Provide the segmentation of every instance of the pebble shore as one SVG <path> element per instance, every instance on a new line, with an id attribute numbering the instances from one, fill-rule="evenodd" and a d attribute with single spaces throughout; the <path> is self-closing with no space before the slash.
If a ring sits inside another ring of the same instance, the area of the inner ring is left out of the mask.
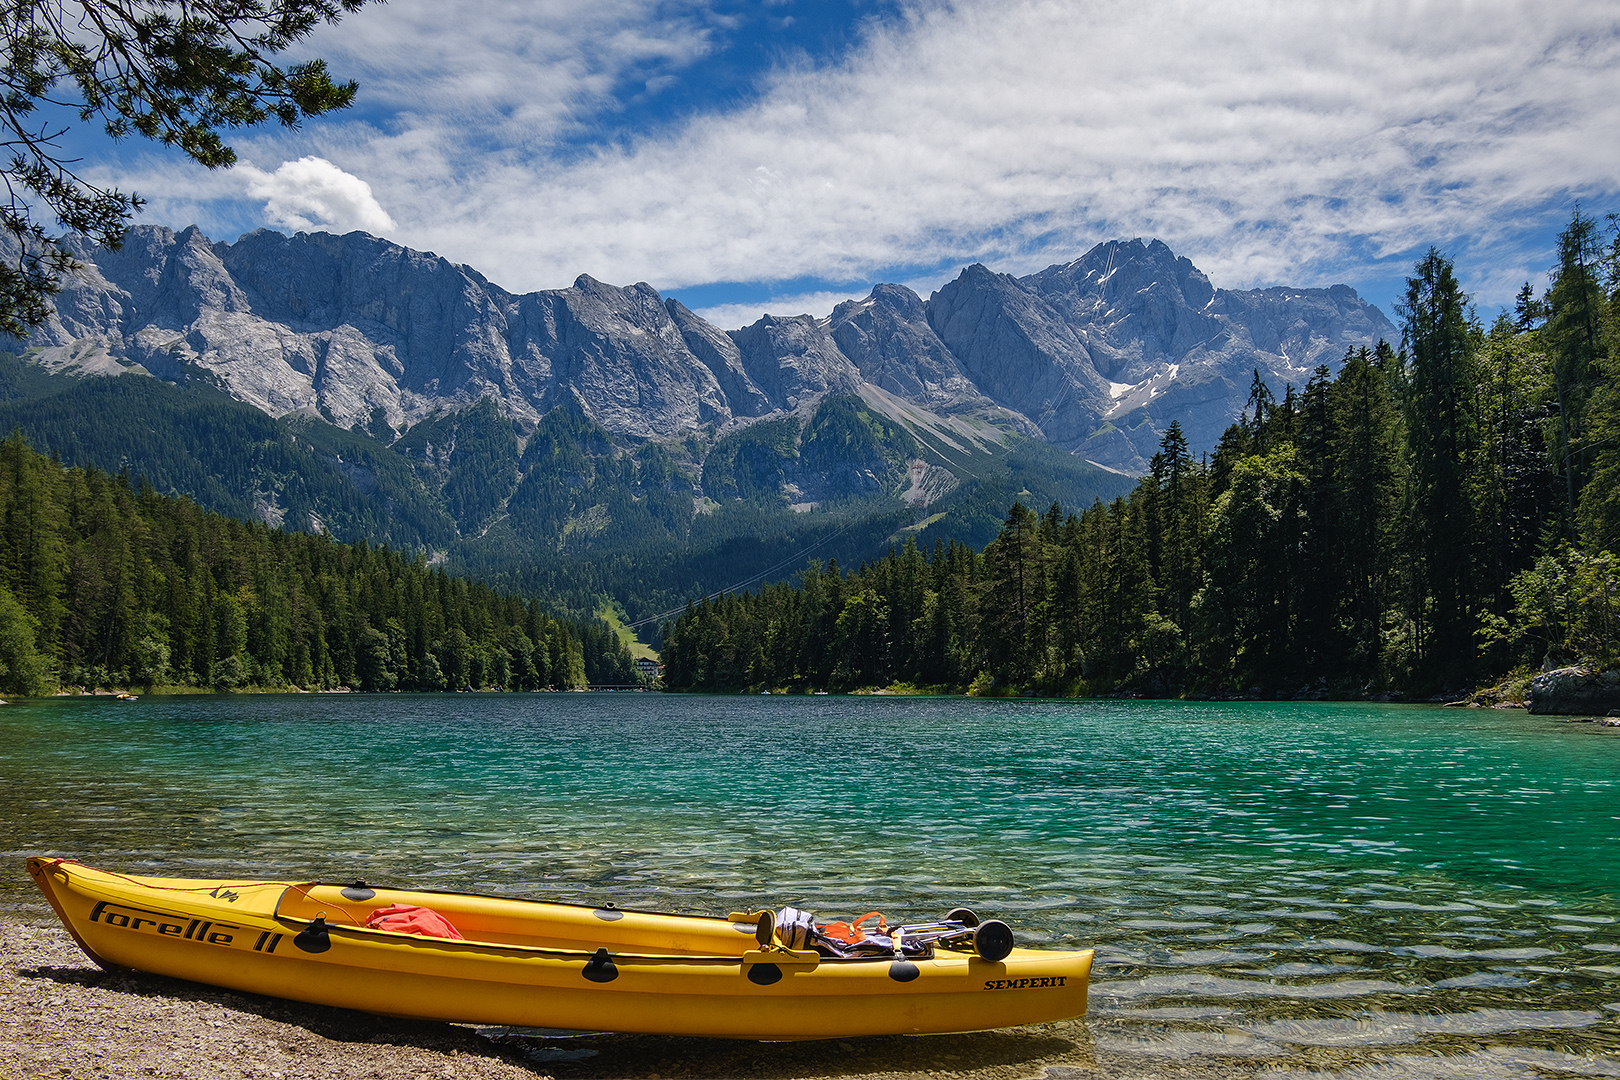
<path id="1" fill-rule="evenodd" d="M 90 962 L 61 927 L 26 918 L 0 918 L 0 1080 L 120 1080 L 149 1077 L 176 1080 L 499 1080 L 714 1077 L 718 1078 L 880 1080 L 947 1080 L 958 1077 L 1010 1080 L 1231 1080 L 1254 1075 L 1251 1070 L 1221 1062 L 1182 1062 L 1095 1054 L 1084 1022 L 950 1036 L 900 1036 L 794 1043 L 768 1043 L 650 1036 L 557 1034 L 405 1021 L 245 994 L 133 971 L 103 971 Z"/>

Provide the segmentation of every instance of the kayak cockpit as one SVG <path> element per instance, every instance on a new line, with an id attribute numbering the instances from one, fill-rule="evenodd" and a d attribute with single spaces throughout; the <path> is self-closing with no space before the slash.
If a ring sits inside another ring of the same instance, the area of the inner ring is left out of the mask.
<path id="1" fill-rule="evenodd" d="M 364 929 L 377 913 L 394 906 L 411 905 L 426 908 L 442 917 L 468 942 L 553 951 L 594 953 L 599 947 L 618 952 L 698 957 L 735 956 L 757 948 L 756 922 L 694 916 L 676 916 L 539 901 L 411 890 L 377 889 L 358 883 L 348 886 L 325 884 L 293 884 L 284 889 L 273 912 L 278 919 L 305 924 L 321 918 L 326 926 Z"/>

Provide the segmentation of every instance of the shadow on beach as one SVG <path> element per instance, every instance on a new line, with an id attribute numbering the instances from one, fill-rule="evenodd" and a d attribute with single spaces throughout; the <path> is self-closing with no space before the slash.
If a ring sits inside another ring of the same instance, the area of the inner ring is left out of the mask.
<path id="1" fill-rule="evenodd" d="M 1031 1029 L 929 1036 L 880 1036 L 781 1043 L 657 1036 L 602 1034 L 555 1037 L 497 1035 L 495 1041 L 514 1047 L 523 1058 L 562 1078 L 648 1077 L 785 1078 L 971 1073 L 977 1076 L 1046 1076 L 1053 1080 L 1090 1074 L 1096 1067 L 1088 1035 L 1081 1025 L 1069 1025 L 1065 1032 Z"/>
<path id="2" fill-rule="evenodd" d="M 1065 1080 L 1097 1076 L 1089 1031 L 1078 1022 L 965 1034 L 869 1037 L 776 1043 L 702 1038 L 481 1027 L 400 1019 L 249 994 L 136 971 L 73 964 L 65 934 L 50 934 L 54 948 L 11 969 L 20 994 L 51 1008 L 68 1040 L 81 1024 L 105 1029 L 108 1013 L 171 1030 L 188 1040 L 206 1040 L 233 1027 L 254 1026 L 254 1018 L 278 1029 L 301 1029 L 310 1044 L 322 1044 L 338 1057 L 371 1058 L 383 1051 L 407 1049 L 452 1058 L 476 1069 L 477 1060 L 498 1071 L 584 1080 L 592 1078 L 805 1078 L 908 1077 L 922 1074 Z M 93 999 L 118 1001 L 112 1010 Z"/>

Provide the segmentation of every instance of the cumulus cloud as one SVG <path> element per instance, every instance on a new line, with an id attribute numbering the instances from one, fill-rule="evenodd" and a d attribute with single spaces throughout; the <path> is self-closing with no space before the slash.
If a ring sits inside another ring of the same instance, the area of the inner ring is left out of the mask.
<path id="1" fill-rule="evenodd" d="M 286 161 L 273 172 L 268 173 L 250 164 L 237 165 L 233 171 L 245 178 L 247 194 L 251 199 L 264 200 L 264 216 L 273 224 L 297 231 L 327 229 L 343 232 L 357 230 L 382 235 L 396 229 L 396 224 L 373 196 L 370 185 L 323 158 L 306 156 L 293 161 Z"/>

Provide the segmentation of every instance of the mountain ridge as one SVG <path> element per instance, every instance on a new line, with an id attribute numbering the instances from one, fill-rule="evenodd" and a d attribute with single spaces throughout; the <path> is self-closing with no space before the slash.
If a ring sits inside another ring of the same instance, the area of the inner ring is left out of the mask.
<path id="1" fill-rule="evenodd" d="M 748 327 L 724 331 L 645 283 L 617 287 L 581 274 L 569 288 L 513 295 L 467 266 L 364 234 L 252 232 L 231 243 L 211 241 L 198 230 L 140 226 L 118 253 L 69 238 L 84 271 L 65 282 L 52 318 L 23 345 L 47 369 L 106 373 L 137 368 L 166 379 L 193 368 L 208 371 L 228 393 L 274 417 L 303 412 L 342 426 L 397 434 L 439 413 L 460 411 L 486 398 L 527 429 L 558 405 L 572 405 L 624 446 L 681 440 L 695 431 L 723 432 L 795 413 L 805 420 L 828 395 L 860 394 L 903 426 L 951 416 L 1038 438 L 1115 471 L 1141 474 L 1170 420 L 1180 420 L 1194 449 L 1209 448 L 1242 406 L 1254 369 L 1272 383 L 1303 383 L 1314 366 L 1395 333 L 1386 316 L 1348 288 L 1224 290 L 1158 240 L 1107 241 L 1075 260 L 1017 279 L 975 263 L 925 300 L 903 285 L 879 283 L 864 300 L 844 302 L 826 317 L 766 315 Z"/>

